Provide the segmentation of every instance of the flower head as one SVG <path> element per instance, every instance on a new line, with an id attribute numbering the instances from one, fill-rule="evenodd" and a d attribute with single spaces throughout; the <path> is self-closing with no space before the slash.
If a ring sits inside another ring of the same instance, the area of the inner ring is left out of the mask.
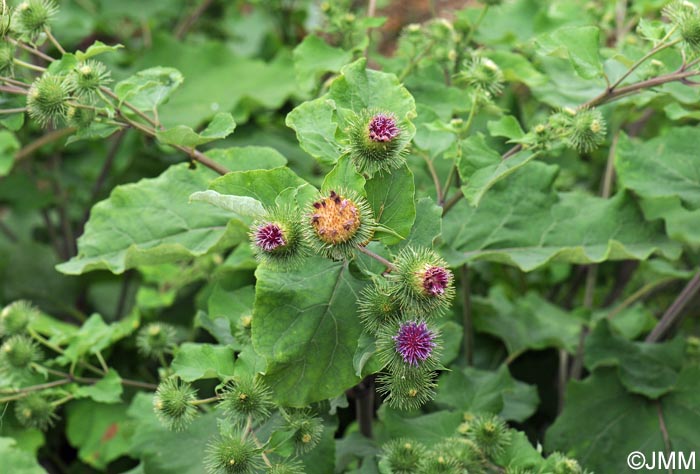
<path id="1" fill-rule="evenodd" d="M 418 322 L 411 321 L 401 324 L 397 335 L 393 337 L 396 350 L 401 356 L 405 362 L 417 367 L 420 362 L 424 361 L 431 356 L 433 349 L 437 345 L 434 341 L 435 335 L 427 326 L 426 322 Z"/>
<path id="2" fill-rule="evenodd" d="M 444 294 L 449 285 L 451 276 L 449 272 L 444 268 L 439 266 L 430 266 L 423 271 L 422 278 L 423 287 L 426 293 L 433 296 Z"/>
<path id="3" fill-rule="evenodd" d="M 370 240 L 373 234 L 374 222 L 371 210 L 364 199 L 350 192 L 332 190 L 327 194 L 323 192 L 317 200 L 311 204 L 306 229 L 307 239 L 318 252 L 329 258 L 338 259 L 350 257 L 357 246 Z"/>
<path id="4" fill-rule="evenodd" d="M 368 125 L 369 139 L 375 142 L 390 142 L 400 135 L 400 130 L 393 116 L 381 113 L 378 113 L 373 116 Z"/>
<path id="5" fill-rule="evenodd" d="M 280 225 L 276 223 L 265 223 L 254 229 L 254 242 L 257 247 L 266 252 L 271 252 L 278 248 L 286 245 L 287 241 L 284 236 L 284 232 Z"/>
<path id="6" fill-rule="evenodd" d="M 380 111 L 364 109 L 350 118 L 347 130 L 348 138 L 348 144 L 347 151 L 359 171 L 371 176 L 378 172 L 388 171 L 399 167 L 405 163 L 404 156 L 407 144 L 410 139 L 394 114 Z"/>
<path id="7" fill-rule="evenodd" d="M 292 267 L 301 261 L 306 254 L 306 247 L 301 236 L 300 212 L 296 207 L 284 206 L 279 206 L 272 209 L 266 210 L 266 215 L 254 223 L 250 230 L 250 238 L 253 250 L 259 262 L 270 265 L 276 265 L 284 269 Z"/>

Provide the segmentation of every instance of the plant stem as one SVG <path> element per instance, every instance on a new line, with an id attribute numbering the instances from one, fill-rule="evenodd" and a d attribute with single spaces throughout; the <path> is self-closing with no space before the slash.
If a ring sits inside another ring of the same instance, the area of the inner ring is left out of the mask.
<path id="1" fill-rule="evenodd" d="M 59 140 L 75 132 L 77 130 L 73 127 L 69 127 L 52 131 L 44 135 L 30 143 L 18 151 L 15 155 L 15 160 L 18 161 L 30 156 L 36 151 L 45 145 Z"/>
<path id="2" fill-rule="evenodd" d="M 215 396 L 204 399 L 196 400 L 190 403 L 195 406 L 203 405 L 218 401 L 221 398 L 218 396 Z"/>
<path id="3" fill-rule="evenodd" d="M 206 10 L 213 2 L 213 0 L 203 0 L 184 20 L 180 22 L 176 29 L 175 33 L 175 37 L 180 40 L 183 39 L 191 28 Z"/>
<path id="4" fill-rule="evenodd" d="M 1 109 L 0 110 L 0 115 L 8 114 L 23 113 L 27 111 L 27 107 L 21 107 L 21 108 Z"/>
<path id="5" fill-rule="evenodd" d="M 433 181 L 435 188 L 436 186 L 436 192 L 437 198 L 439 205 L 442 198 L 442 189 L 438 175 L 432 161 L 426 153 L 420 152 L 418 154 L 422 157 L 426 164 Z"/>
<path id="6" fill-rule="evenodd" d="M 466 39 L 464 43 L 467 47 L 470 44 L 475 32 L 476 32 L 487 13 L 489 9 L 489 5 L 484 5 L 479 15 L 470 30 Z"/>
<path id="7" fill-rule="evenodd" d="M 659 44 L 638 60 L 615 82 L 609 86 L 609 90 L 615 89 L 637 69 L 645 62 L 659 52 L 680 42 L 682 38 L 677 39 L 669 42 L 665 42 L 665 39 Z M 675 27 L 668 33 L 667 37 L 671 35 L 675 31 L 676 27 Z"/>
<path id="8" fill-rule="evenodd" d="M 41 366 L 37 364 L 33 364 L 33 366 L 40 370 L 44 371 L 62 378 L 70 380 L 72 382 L 87 384 L 93 384 L 102 380 L 102 378 L 76 376 L 66 372 Z M 131 379 L 121 378 L 120 383 L 125 386 L 129 386 L 137 388 L 141 388 L 149 390 L 156 390 L 158 386 L 157 385 Z"/>
<path id="9" fill-rule="evenodd" d="M 446 201 L 444 207 L 443 205 L 443 209 L 442 216 L 443 216 L 455 205 L 456 205 L 463 196 L 463 192 L 462 192 L 461 188 L 456 191 L 456 193 L 447 201 Z"/>
<path id="10" fill-rule="evenodd" d="M 374 402 L 375 394 L 374 376 L 370 375 L 363 380 L 354 388 L 353 392 L 355 396 L 355 403 L 358 422 L 361 434 L 367 438 L 372 439 L 373 435 Z"/>
<path id="11" fill-rule="evenodd" d="M 44 27 L 44 32 L 50 41 L 62 55 L 63 55 L 67 54 L 65 50 L 52 34 L 50 31 L 49 27 Z"/>
<path id="12" fill-rule="evenodd" d="M 646 337 L 645 342 L 651 343 L 656 342 L 662 338 L 667 332 L 680 318 L 684 309 L 700 289 L 700 271 L 699 269 L 664 314 L 659 322 L 648 336 Z"/>
<path id="13" fill-rule="evenodd" d="M 616 315 L 639 300 L 646 296 L 659 287 L 667 284 L 679 279 L 678 277 L 668 277 L 649 283 L 648 283 L 627 298 L 617 306 L 607 315 L 607 319 L 611 319 Z"/>
<path id="14" fill-rule="evenodd" d="M 388 271 L 394 271 L 397 269 L 393 263 L 368 249 L 364 246 L 360 245 L 356 247 L 359 251 L 372 258 L 376 260 L 386 266 Z"/>
<path id="15" fill-rule="evenodd" d="M 29 328 L 28 332 L 31 337 L 41 344 L 55 352 L 61 355 L 65 355 L 65 352 L 60 347 L 55 345 L 36 332 L 33 328 Z M 103 372 L 97 367 L 89 363 L 82 361 L 78 361 L 78 364 L 82 366 L 96 374 L 103 375 Z M 56 375 L 61 375 L 65 376 L 69 374 L 62 373 L 55 374 Z M 50 369 L 45 369 L 50 372 Z"/>
<path id="16" fill-rule="evenodd" d="M 13 86 L 0 86 L 0 92 L 1 92 L 18 95 L 26 95 L 28 94 L 27 90 L 18 88 L 19 87 Z"/>
<path id="17" fill-rule="evenodd" d="M 29 393 L 55 387 L 65 385 L 73 382 L 66 377 L 65 379 L 56 380 L 51 382 L 44 383 L 30 386 L 17 389 L 0 389 L 0 393 L 7 394 L 12 394 L 16 395 Z"/>
<path id="18" fill-rule="evenodd" d="M 56 59 L 45 53 L 35 48 L 20 41 L 16 40 L 12 38 L 5 38 L 15 45 L 44 60 L 50 62 L 55 61 Z"/>
<path id="19" fill-rule="evenodd" d="M 46 71 L 46 68 L 29 63 L 25 62 L 16 58 L 13 61 L 13 63 L 19 66 L 42 73 Z"/>

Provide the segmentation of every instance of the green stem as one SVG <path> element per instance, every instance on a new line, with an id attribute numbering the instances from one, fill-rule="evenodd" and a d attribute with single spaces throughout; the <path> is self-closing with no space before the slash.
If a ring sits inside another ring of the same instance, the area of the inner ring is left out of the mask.
<path id="1" fill-rule="evenodd" d="M 192 402 L 190 402 L 191 405 L 198 406 L 207 404 L 221 400 L 219 396 L 214 396 L 204 399 L 196 400 Z"/>
<path id="2" fill-rule="evenodd" d="M 9 114 L 23 113 L 27 111 L 27 107 L 22 107 L 22 108 L 2 109 L 0 109 L 0 115 Z"/>
<path id="3" fill-rule="evenodd" d="M 46 68 L 29 63 L 15 58 L 13 61 L 13 63 L 19 66 L 42 73 L 46 71 Z"/>
<path id="4" fill-rule="evenodd" d="M 651 50 L 634 63 L 616 82 L 609 86 L 608 90 L 613 90 L 616 88 L 646 61 L 661 51 L 677 44 L 683 39 L 681 38 L 665 43 L 666 37 L 660 44 Z M 674 32 L 677 27 L 674 27 L 669 33 L 667 37 Z"/>
<path id="5" fill-rule="evenodd" d="M 467 47 L 470 44 L 475 32 L 476 32 L 487 13 L 489 9 L 489 5 L 486 5 L 482 8 L 479 16 L 473 25 L 470 29 L 469 33 L 464 43 Z"/>
<path id="6" fill-rule="evenodd" d="M 63 55 L 67 54 L 65 50 L 52 34 L 50 31 L 49 27 L 44 27 L 44 32 L 50 41 L 62 55 Z"/>

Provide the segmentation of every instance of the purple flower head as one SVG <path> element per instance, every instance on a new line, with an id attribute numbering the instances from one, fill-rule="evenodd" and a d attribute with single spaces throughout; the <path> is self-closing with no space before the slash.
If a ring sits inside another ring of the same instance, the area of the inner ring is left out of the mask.
<path id="1" fill-rule="evenodd" d="M 400 130 L 396 123 L 395 119 L 389 115 L 379 113 L 373 116 L 368 125 L 370 141 L 379 142 L 390 142 L 400 134 Z"/>
<path id="2" fill-rule="evenodd" d="M 278 248 L 287 244 L 283 230 L 277 223 L 267 223 L 259 226 L 254 232 L 254 237 L 255 245 L 265 252 L 271 252 Z"/>
<path id="3" fill-rule="evenodd" d="M 402 323 L 400 327 L 397 335 L 392 338 L 395 342 L 396 351 L 401 355 L 404 361 L 415 366 L 429 358 L 433 349 L 436 345 L 433 341 L 435 335 L 427 326 L 425 322 L 412 322 Z"/>
<path id="4" fill-rule="evenodd" d="M 450 282 L 450 273 L 445 268 L 437 266 L 428 267 L 423 273 L 422 280 L 423 288 L 428 295 L 433 296 L 443 295 Z"/>

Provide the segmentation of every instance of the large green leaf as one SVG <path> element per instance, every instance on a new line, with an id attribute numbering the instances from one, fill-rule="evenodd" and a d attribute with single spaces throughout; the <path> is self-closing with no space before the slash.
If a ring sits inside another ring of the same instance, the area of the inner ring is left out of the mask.
<path id="1" fill-rule="evenodd" d="M 14 134 L 6 130 L 0 130 L 0 177 L 7 175 L 13 167 L 14 161 L 14 153 L 19 150 L 20 144 Z"/>
<path id="2" fill-rule="evenodd" d="M 489 147 L 486 143 L 483 136 L 479 134 L 471 137 L 461 143 L 462 149 L 461 157 L 457 164 L 460 176 L 464 183 L 461 188 L 465 198 L 474 206 L 478 206 L 485 193 L 496 184 L 527 164 L 537 155 L 530 151 L 522 151 L 507 159 L 502 159 L 501 155 Z"/>
<path id="3" fill-rule="evenodd" d="M 496 286 L 491 289 L 488 298 L 475 298 L 475 327 L 477 331 L 490 334 L 503 340 L 510 356 L 514 358 L 529 349 L 538 350 L 549 348 L 556 348 L 574 352 L 578 344 L 580 331 L 584 321 L 573 314 L 565 311 L 547 301 L 537 293 L 531 292 L 514 300 L 509 299 L 502 287 Z"/>
<path id="4" fill-rule="evenodd" d="M 161 33 L 153 36 L 153 46 L 143 52 L 135 63 L 134 68 L 142 68 L 164 64 L 178 69 L 186 80 L 167 103 L 159 107 L 161 120 L 166 127 L 185 125 L 194 128 L 212 117 L 218 112 L 232 112 L 238 124 L 245 122 L 251 110 L 257 105 L 273 110 L 281 107 L 287 99 L 299 89 L 293 79 L 294 69 L 291 52 L 283 50 L 270 62 L 240 57 L 233 54 L 227 43 L 221 41 L 205 40 L 194 42 L 182 42 L 169 35 Z"/>
<path id="5" fill-rule="evenodd" d="M 644 142 L 631 139 L 622 134 L 618 144 L 615 166 L 618 178 L 622 186 L 635 192 L 641 199 L 642 209 L 648 219 L 664 219 L 668 235 L 672 238 L 693 245 L 700 245 L 700 160 L 696 159 L 697 145 L 700 140 L 700 131 L 696 127 L 672 128 L 663 135 Z"/>
<path id="6" fill-rule="evenodd" d="M 657 252 L 671 258 L 677 258 L 680 248 L 665 236 L 659 223 L 646 222 L 630 196 L 625 193 L 618 193 L 610 199 L 603 199 L 579 192 L 557 193 L 551 189 L 558 167 L 533 162 L 514 173 L 508 180 L 497 184 L 483 199 L 478 207 L 472 209 L 466 201 L 461 201 L 446 216 L 443 223 L 443 239 L 453 250 L 445 252 L 453 266 L 476 260 L 495 261 L 515 265 L 525 271 L 531 271 L 551 261 L 566 261 L 580 264 L 625 259 L 645 259 Z"/>
<path id="7" fill-rule="evenodd" d="M 78 274 L 97 269 L 107 269 L 115 273 L 120 273 L 127 269 L 141 265 L 161 263 L 204 254 L 213 249 L 228 246 L 245 239 L 247 228 L 238 221 L 230 219 L 235 216 L 230 212 L 201 202 L 189 203 L 190 194 L 205 190 L 217 174 L 201 165 L 192 171 L 185 163 L 171 167 L 158 177 L 116 187 L 110 197 L 94 206 L 82 237 L 78 241 L 79 254 L 69 261 L 58 266 L 59 271 L 69 274 Z M 230 169 L 237 171 L 276 167 L 285 164 L 286 160 L 274 149 L 262 147 L 235 147 L 213 151 L 208 155 Z"/>
<path id="8" fill-rule="evenodd" d="M 0 437 L 0 459 L 2 459 L 3 467 L 13 474 L 45 474 L 46 470 L 40 465 L 31 453 L 18 448 L 14 439 L 6 437 Z"/>
<path id="9" fill-rule="evenodd" d="M 231 347 L 210 344 L 194 343 L 184 343 L 178 349 L 172 363 L 172 368 L 175 374 L 184 380 L 189 382 L 200 379 L 217 378 L 224 379 L 234 376 L 234 353 Z"/>
<path id="10" fill-rule="evenodd" d="M 353 358 L 362 329 L 356 313 L 356 303 L 362 283 L 354 278 L 349 271 L 347 262 L 336 262 L 315 258 L 309 260 L 301 269 L 291 272 L 276 272 L 260 266 L 257 271 L 256 298 L 253 314 L 252 333 L 255 351 L 267 359 L 266 381 L 272 388 L 278 402 L 284 405 L 303 406 L 311 402 L 335 397 L 359 381 L 353 366 Z"/>
<path id="11" fill-rule="evenodd" d="M 296 188 L 307 183 L 287 167 L 280 167 L 269 170 L 254 170 L 229 173 L 213 181 L 209 189 L 225 195 L 247 196 L 258 200 L 263 206 L 272 207 L 281 192 L 288 188 Z"/>
<path id="12" fill-rule="evenodd" d="M 121 273 L 127 269 L 141 265 L 160 263 L 204 254 L 215 248 L 221 248 L 245 239 L 245 229 L 240 222 L 231 220 L 232 213 L 198 201 L 190 204 L 189 197 L 192 193 L 206 189 L 210 181 L 217 176 L 214 172 L 201 166 L 194 170 L 189 169 L 188 164 L 179 164 L 171 167 L 158 177 L 120 186 L 114 189 L 108 199 L 94 206 L 82 237 L 78 241 L 78 254 L 69 261 L 57 266 L 58 271 L 69 274 L 78 274 L 97 269 L 107 269 L 115 273 Z"/>
<path id="13" fill-rule="evenodd" d="M 366 182 L 365 187 L 368 201 L 374 212 L 377 222 L 390 229 L 400 237 L 389 233 L 382 233 L 378 235 L 378 239 L 388 245 L 395 244 L 401 241 L 401 237 L 407 238 L 411 230 L 416 217 L 416 209 L 414 195 L 415 190 L 413 174 L 406 164 L 390 173 L 386 173 L 381 175 L 377 174 Z"/>
<path id="14" fill-rule="evenodd" d="M 303 103 L 292 111 L 287 117 L 287 125 L 295 130 L 301 147 L 320 162 L 331 164 L 336 162 L 343 149 L 342 144 L 347 136 L 345 130 L 353 113 L 357 113 L 364 109 L 375 109 L 394 114 L 403 124 L 403 132 L 408 140 L 415 135 L 415 128 L 409 121 L 416 116 L 414 99 L 394 75 L 374 70 L 366 69 L 366 59 L 361 59 L 344 67 L 341 71 L 341 75 L 334 79 L 328 93 L 317 99 Z"/>
<path id="15" fill-rule="evenodd" d="M 129 454 L 131 438 L 134 432 L 134 423 L 126 417 L 127 405 L 119 404 L 103 404 L 88 400 L 80 400 L 69 404 L 67 411 L 67 419 L 66 434 L 72 446 L 78 448 L 78 455 L 84 462 L 98 469 L 104 469 L 108 463 L 122 456 Z"/>
<path id="16" fill-rule="evenodd" d="M 176 69 L 169 67 L 154 67 L 139 72 L 128 78 L 122 81 L 115 86 L 115 92 L 121 102 L 128 101 L 140 109 L 151 110 L 157 107 L 168 99 L 184 80 L 182 74 Z"/>
<path id="17" fill-rule="evenodd" d="M 631 392 L 641 394 L 651 398 L 657 398 L 673 389 L 678 379 L 678 374 L 684 359 L 685 347 L 683 340 L 679 338 L 670 342 L 658 343 L 631 342 L 618 335 L 613 334 L 607 320 L 602 320 L 586 340 L 585 351 L 585 365 L 590 371 L 602 366 L 610 366 L 617 367 L 621 383 Z"/>
<path id="18" fill-rule="evenodd" d="M 598 27 L 590 26 L 566 26 L 541 36 L 536 40 L 539 53 L 547 55 L 562 55 L 568 58 L 577 74 L 586 79 L 590 79 L 602 74 L 603 69 L 599 54 L 599 37 L 600 31 Z"/>
<path id="19" fill-rule="evenodd" d="M 157 139 L 162 143 L 170 145 L 177 145 L 189 147 L 194 147 L 227 137 L 234 130 L 236 125 L 234 120 L 230 113 L 218 113 L 204 130 L 198 133 L 194 131 L 191 127 L 180 125 L 167 130 L 155 132 Z"/>
<path id="20" fill-rule="evenodd" d="M 522 422 L 533 414 L 539 402 L 539 398 L 536 387 L 515 380 L 511 375 L 506 365 L 502 365 L 496 372 L 469 367 L 449 372 L 440 378 L 435 402 L 463 411 L 496 413 L 508 420 Z"/>
<path id="21" fill-rule="evenodd" d="M 698 426 L 700 426 L 700 367 L 694 366 L 682 371 L 675 389 L 657 401 L 648 400 L 644 397 L 628 393 L 619 381 L 613 369 L 599 369 L 590 377 L 582 382 L 574 381 L 567 387 L 564 410 L 548 431 L 545 440 L 546 449 L 566 452 L 580 461 L 587 468 L 599 473 L 631 472 L 627 465 L 627 455 L 634 451 L 641 451 L 650 462 L 654 453 L 667 451 L 664 432 L 668 434 L 668 441 L 674 452 L 684 452 L 688 456 L 697 449 Z M 661 470 L 654 470 L 648 472 L 668 472 Z"/>
<path id="22" fill-rule="evenodd" d="M 352 53 L 339 48 L 333 47 L 328 44 L 322 39 L 315 35 L 309 34 L 294 50 L 294 67 L 298 84 L 305 90 L 312 90 L 323 74 L 329 72 L 336 72 L 340 70 L 342 66 L 349 62 L 352 58 Z"/>
<path id="23" fill-rule="evenodd" d="M 174 432 L 169 430 L 158 421 L 153 410 L 152 394 L 139 393 L 134 399 L 128 411 L 128 416 L 132 423 L 136 424 L 136 428 L 131 444 L 131 454 L 140 458 L 144 466 L 143 472 L 147 474 L 202 474 L 206 472 L 204 465 L 207 452 L 207 446 L 218 433 L 216 418 L 216 412 L 212 411 L 206 414 L 198 416 L 185 432 Z"/>

